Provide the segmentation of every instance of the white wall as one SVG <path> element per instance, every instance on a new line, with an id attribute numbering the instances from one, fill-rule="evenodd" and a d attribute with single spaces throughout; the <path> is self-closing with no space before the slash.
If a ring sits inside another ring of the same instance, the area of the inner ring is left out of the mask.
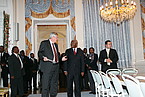
<path id="1" fill-rule="evenodd" d="M 130 28 L 131 34 L 130 32 L 131 40 L 131 45 L 132 59 L 132 63 L 135 67 L 136 68 L 139 70 L 139 73 L 144 74 L 145 74 L 145 69 L 144 71 L 145 66 L 145 62 L 143 48 L 142 31 L 141 16 L 140 4 L 140 0 L 134 0 L 137 4 L 137 11 L 135 16 L 134 19 L 130 21 Z"/>
<path id="2" fill-rule="evenodd" d="M 18 31 L 19 35 L 19 41 L 16 42 L 15 40 L 15 45 L 16 45 L 21 49 L 25 50 L 25 0 L 14 0 L 15 2 L 14 1 L 15 5 L 14 8 L 15 6 L 14 13 L 15 18 L 14 21 L 15 19 L 14 23 L 16 26 L 16 23 L 19 23 L 19 33 Z"/>

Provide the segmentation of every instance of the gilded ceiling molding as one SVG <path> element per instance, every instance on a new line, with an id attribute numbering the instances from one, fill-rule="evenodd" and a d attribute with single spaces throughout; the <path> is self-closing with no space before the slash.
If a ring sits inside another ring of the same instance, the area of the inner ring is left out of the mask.
<path id="1" fill-rule="evenodd" d="M 25 26 L 25 32 L 27 32 L 29 28 L 30 28 L 32 24 L 32 20 L 30 18 L 26 18 L 24 19 L 28 22 L 27 23 Z"/>
<path id="2" fill-rule="evenodd" d="M 28 56 L 32 50 L 32 45 L 28 39 L 29 38 L 25 37 L 25 41 L 28 48 L 26 50 L 26 55 Z"/>
<path id="3" fill-rule="evenodd" d="M 64 18 L 70 15 L 70 10 L 67 11 L 62 13 L 57 13 L 57 12 L 53 10 L 52 3 L 49 8 L 46 12 L 42 13 L 38 13 L 31 10 L 31 16 L 35 17 L 36 18 L 46 18 L 49 14 L 53 14 L 55 17 L 60 18 Z"/>
<path id="4" fill-rule="evenodd" d="M 141 7 L 142 13 L 144 13 L 145 15 L 145 8 L 142 4 Z"/>
<path id="5" fill-rule="evenodd" d="M 75 31 L 76 31 L 75 18 L 74 16 L 71 20 L 71 26 L 74 30 Z"/>

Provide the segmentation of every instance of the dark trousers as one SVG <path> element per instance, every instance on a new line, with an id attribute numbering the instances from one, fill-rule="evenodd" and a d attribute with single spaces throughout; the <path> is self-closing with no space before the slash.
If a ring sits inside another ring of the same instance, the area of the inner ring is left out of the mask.
<path id="1" fill-rule="evenodd" d="M 50 71 L 44 72 L 43 71 L 42 80 L 42 97 L 49 97 L 50 94 L 50 97 L 56 97 L 57 96 L 58 88 L 58 84 L 59 70 L 59 65 L 52 65 L 52 67 Z"/>
<path id="2" fill-rule="evenodd" d="M 24 75 L 23 78 L 23 84 L 24 92 L 26 93 L 28 90 L 28 79 L 27 75 Z"/>
<path id="3" fill-rule="evenodd" d="M 8 72 L 2 72 L 1 74 L 3 81 L 3 87 L 8 87 Z"/>
<path id="4" fill-rule="evenodd" d="M 95 93 L 95 83 L 92 76 L 91 72 L 88 70 L 88 76 L 90 84 L 90 90 Z"/>
<path id="5" fill-rule="evenodd" d="M 75 89 L 75 97 L 81 97 L 81 89 L 80 85 L 81 87 L 80 82 L 80 78 L 81 78 L 80 74 L 72 74 L 68 73 L 67 78 L 67 96 L 69 97 L 73 97 L 73 83 L 74 81 Z M 73 71 L 72 73 L 74 73 Z"/>
<path id="6" fill-rule="evenodd" d="M 29 85 L 31 89 L 32 87 L 32 78 L 33 80 L 33 86 L 35 90 L 37 86 L 37 72 L 33 73 L 32 74 L 32 75 L 29 81 Z"/>
<path id="7" fill-rule="evenodd" d="M 10 80 L 11 88 L 11 97 L 16 97 L 17 93 L 19 96 L 20 97 L 22 97 L 24 93 L 23 90 L 23 77 L 19 78 L 12 79 Z"/>

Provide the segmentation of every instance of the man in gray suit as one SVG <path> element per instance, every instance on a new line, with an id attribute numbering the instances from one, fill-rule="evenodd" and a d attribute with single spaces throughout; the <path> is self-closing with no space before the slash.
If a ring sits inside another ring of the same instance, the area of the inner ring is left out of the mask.
<path id="1" fill-rule="evenodd" d="M 42 41 L 40 45 L 39 52 L 38 50 L 38 55 L 40 59 L 40 69 L 43 73 L 42 80 L 42 97 L 49 97 L 50 94 L 50 97 L 56 97 L 57 93 L 58 85 L 59 67 L 59 56 L 58 45 L 56 43 L 58 39 L 58 34 L 56 32 L 52 32 L 50 35 L 50 38 L 47 40 Z M 62 61 L 66 61 L 67 59 L 65 55 L 62 59 Z"/>

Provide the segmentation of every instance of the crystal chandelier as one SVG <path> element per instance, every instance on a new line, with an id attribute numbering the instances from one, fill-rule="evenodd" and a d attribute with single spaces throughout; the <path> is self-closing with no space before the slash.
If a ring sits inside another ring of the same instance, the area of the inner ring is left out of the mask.
<path id="1" fill-rule="evenodd" d="M 103 4 L 100 8 L 100 15 L 103 20 L 107 22 L 113 22 L 117 24 L 119 24 L 124 21 L 132 19 L 135 15 L 136 9 L 137 11 L 136 4 L 134 1 L 129 2 L 131 1 L 127 0 L 115 0 L 114 4 L 112 1 L 113 0 L 108 1 L 110 2 L 105 2 L 104 5 Z"/>

